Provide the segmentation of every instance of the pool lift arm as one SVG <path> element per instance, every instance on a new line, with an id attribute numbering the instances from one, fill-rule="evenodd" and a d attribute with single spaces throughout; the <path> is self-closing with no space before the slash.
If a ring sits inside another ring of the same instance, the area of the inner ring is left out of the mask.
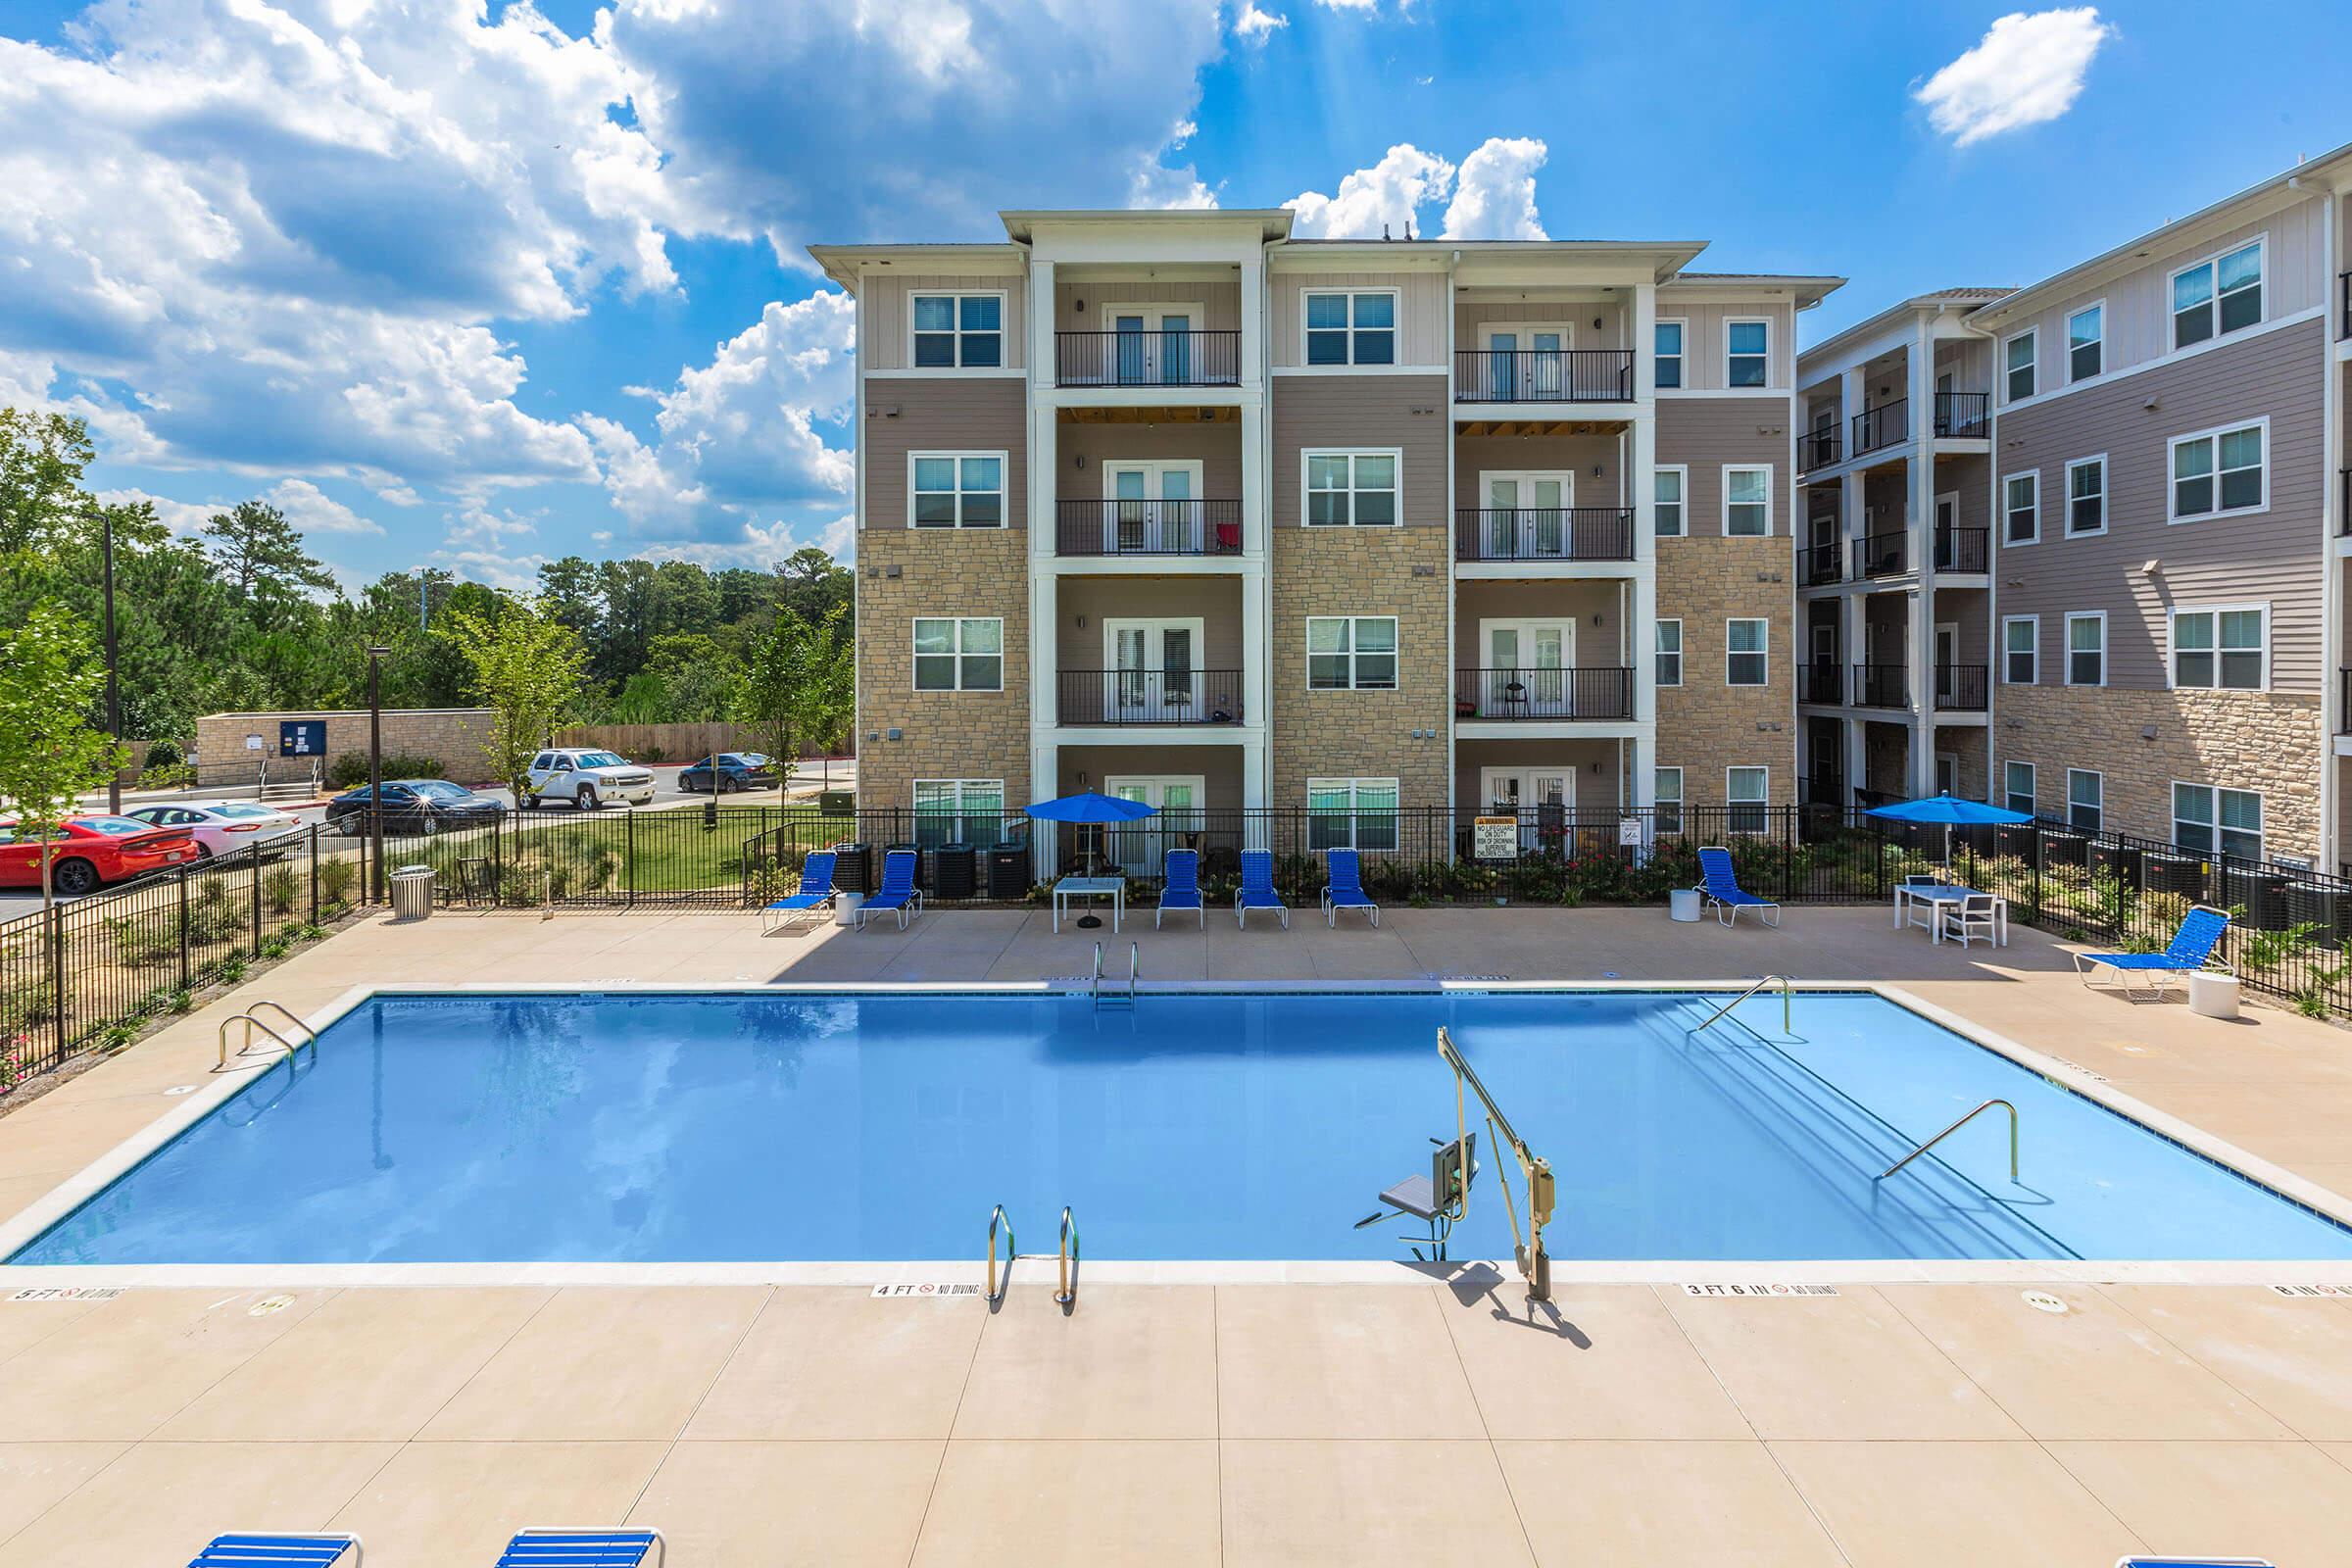
<path id="1" fill-rule="evenodd" d="M 1555 1182 L 1549 1163 L 1530 1151 L 1451 1040 L 1448 1031 L 1442 1025 L 1437 1032 L 1438 1053 L 1456 1077 L 1457 1150 L 1463 1150 L 1461 1179 L 1453 1192 L 1454 1205 L 1449 1219 L 1457 1221 L 1466 1213 L 1470 1172 L 1464 1089 L 1476 1093 L 1485 1108 L 1491 1138 L 1499 1140 L 1518 1160 L 1528 1191 L 1528 1228 L 1523 1238 L 1504 1171 L 1498 1166 L 1495 1179 L 1502 1184 L 1514 1238 L 1515 1258 L 1532 1300 L 1550 1300 L 1549 1260 L 1543 1243 L 1544 1227 L 1550 1222 L 1555 1204 Z"/>

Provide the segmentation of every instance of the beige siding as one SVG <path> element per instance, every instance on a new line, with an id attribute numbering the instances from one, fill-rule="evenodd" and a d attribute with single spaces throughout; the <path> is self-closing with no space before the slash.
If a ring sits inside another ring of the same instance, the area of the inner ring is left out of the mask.
<path id="1" fill-rule="evenodd" d="M 1240 427 L 1238 423 L 1086 423 L 1065 421 L 1056 426 L 1056 498 L 1068 501 L 1096 501 L 1105 497 L 1104 464 L 1120 461 L 1197 461 L 1202 465 L 1201 499 L 1231 501 L 1242 495 Z"/>
<path id="2" fill-rule="evenodd" d="M 1487 505 L 1481 474 L 1493 471 L 1565 471 L 1572 475 L 1574 507 L 1631 506 L 1632 502 L 1624 493 L 1620 439 L 1612 435 L 1572 436 L 1461 436 L 1455 442 L 1455 506 L 1459 509 L 1481 509 Z"/>
<path id="3" fill-rule="evenodd" d="M 1684 390 L 1715 390 L 1728 388 L 1726 360 L 1727 339 L 1726 324 L 1729 320 L 1764 319 L 1770 322 L 1770 374 L 1773 387 L 1788 387 L 1793 381 L 1795 349 L 1791 307 L 1785 302 L 1767 302 L 1750 305 L 1679 302 L 1670 291 L 1660 291 L 1656 309 L 1658 319 L 1681 319 L 1686 322 Z"/>
<path id="4" fill-rule="evenodd" d="M 1406 526 L 1446 526 L 1450 518 L 1446 505 L 1447 415 L 1443 378 L 1399 375 L 1298 375 L 1282 378 L 1274 392 L 1270 516 L 1275 533 L 1302 526 L 1303 452 L 1308 449 L 1401 449 L 1400 514 Z"/>
<path id="5" fill-rule="evenodd" d="M 1199 775 L 1204 784 L 1200 807 L 1208 811 L 1238 811 L 1244 808 L 1244 761 L 1239 746 L 1064 746 L 1058 749 L 1056 794 L 1065 795 L 1087 790 L 1102 791 L 1106 780 L 1121 776 L 1158 777 Z"/>
<path id="6" fill-rule="evenodd" d="M 863 336 L 859 345 L 865 370 L 885 370 L 909 368 L 911 344 L 908 294 L 927 291 L 999 292 L 1004 294 L 1004 368 L 1019 368 L 1026 365 L 1026 279 L 1011 275 L 970 277 L 936 275 L 879 276 L 868 273 L 861 284 Z"/>
<path id="7" fill-rule="evenodd" d="M 1305 292 L 1353 288 L 1386 288 L 1397 292 L 1397 365 L 1440 368 L 1446 364 L 1446 275 L 1440 272 L 1369 272 L 1301 274 L 1279 272 L 1268 277 L 1269 364 L 1280 368 L 1305 366 L 1303 328 Z"/>
<path id="8" fill-rule="evenodd" d="M 1026 387 L 1021 379 L 962 376 L 891 378 L 868 383 L 864 437 L 866 493 L 864 526 L 889 530 L 906 527 L 911 453 L 937 451 L 979 452 L 1006 452 L 1005 526 L 1017 529 L 1025 526 L 1028 500 L 1026 476 Z"/>
<path id="9" fill-rule="evenodd" d="M 1585 825 L 1598 820 L 1605 827 L 1618 803 L 1620 743 L 1610 740 L 1463 740 L 1456 745 L 1455 795 L 1457 813 L 1467 813 L 1489 806 L 1483 787 L 1486 767 L 1507 767 L 1524 774 L 1562 772 L 1571 777 L 1572 808 Z"/>
<path id="10" fill-rule="evenodd" d="M 1200 619 L 1203 623 L 1203 645 L 1194 652 L 1193 667 L 1204 670 L 1237 670 L 1243 667 L 1242 599 L 1238 578 L 1230 575 L 1206 576 L 1131 577 L 1082 574 L 1062 576 L 1056 586 L 1056 667 L 1062 670 L 1101 670 L 1116 667 L 1106 646 L 1105 621 L 1112 619 Z"/>
<path id="11" fill-rule="evenodd" d="M 1624 349 L 1628 347 L 1629 313 L 1624 306 L 1603 301 L 1502 300 L 1461 302 L 1455 306 L 1455 346 L 1457 351 L 1484 350 L 1487 346 L 1483 333 L 1485 327 L 1532 323 L 1563 323 L 1569 330 L 1569 349 L 1577 350 Z"/>
<path id="12" fill-rule="evenodd" d="M 1176 307 L 1197 307 L 1196 327 L 1200 330 L 1239 331 L 1241 324 L 1240 282 L 1233 280 L 1188 279 L 1087 280 L 1056 277 L 1056 331 L 1111 331 L 1111 317 L 1116 306 L 1144 304 Z"/>

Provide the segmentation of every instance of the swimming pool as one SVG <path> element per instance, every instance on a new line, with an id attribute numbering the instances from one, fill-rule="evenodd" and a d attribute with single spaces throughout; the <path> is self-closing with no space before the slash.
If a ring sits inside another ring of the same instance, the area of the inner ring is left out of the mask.
<path id="1" fill-rule="evenodd" d="M 1096 1011 L 1085 998 L 1041 994 L 802 995 L 760 993 L 374 996 L 342 1016 L 297 1060 L 259 1071 L 244 1088 L 8 1259 L 13 1263 L 225 1263 L 905 1260 L 974 1256 L 994 1202 L 1027 1224 L 1032 1251 L 1065 1203 L 1074 1206 L 1094 1259 L 1373 1259 L 1408 1256 L 1396 1222 L 1356 1230 L 1382 1189 L 1428 1166 L 1432 1141 L 1454 1133 L 1454 1084 L 1433 1045 L 1444 1024 L 1558 1183 L 1549 1246 L 1558 1259 L 2352 1258 L 2352 1232 L 1935 1023 L 1871 993 L 1798 993 L 1788 1035 L 1777 996 L 1745 1002 L 1730 1024 L 1690 1033 L 1722 998 L 1687 991 L 1146 995 L 1134 1010 Z M 1471 1100 L 1485 1166 L 1451 1254 L 1509 1257 L 1511 1241 L 1489 1140 Z M 2007 1125 L 1986 1114 L 1887 1181 L 1876 1173 L 1972 1106 L 1998 1095 L 2019 1107 L 2023 1178 L 2009 1180 Z"/>

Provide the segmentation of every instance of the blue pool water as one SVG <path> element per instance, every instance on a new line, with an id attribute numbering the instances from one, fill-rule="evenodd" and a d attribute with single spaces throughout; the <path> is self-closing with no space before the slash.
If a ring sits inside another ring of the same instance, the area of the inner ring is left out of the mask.
<path id="1" fill-rule="evenodd" d="M 992 1203 L 1004 1201 L 1034 1250 L 1071 1203 L 1092 1258 L 1374 1258 L 1405 1255 L 1398 1223 L 1354 1230 L 1383 1188 L 1427 1166 L 1432 1139 L 1454 1132 L 1454 1087 L 1433 1045 L 1443 1023 L 1558 1182 L 1554 1255 L 1587 1258 L 2352 1258 L 2351 1233 L 1916 1015 L 1863 993 L 1800 995 L 1789 1037 L 1776 997 L 1744 1003 L 1734 1026 L 1689 1035 L 1717 999 L 1688 993 L 1427 995 L 1147 996 L 1135 1011 L 1097 1012 L 1082 999 L 994 996 L 457 996 L 381 998 L 341 1018 L 294 1068 L 281 1063 L 12 1258 L 13 1263 L 926 1259 L 975 1255 Z M 2006 1122 L 1988 1113 L 1888 1182 L 1872 1175 L 1971 1106 L 1999 1095 L 2023 1116 L 2023 1180 L 2009 1180 Z M 1508 1256 L 1511 1240 L 1483 1125 L 1484 1165 L 1454 1256 Z"/>

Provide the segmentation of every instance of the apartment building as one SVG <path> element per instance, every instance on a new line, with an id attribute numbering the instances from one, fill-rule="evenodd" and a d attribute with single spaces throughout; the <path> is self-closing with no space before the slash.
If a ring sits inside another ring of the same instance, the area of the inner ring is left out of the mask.
<path id="1" fill-rule="evenodd" d="M 1518 812 L 1531 845 L 1547 820 L 1661 805 L 1786 804 L 1796 790 L 1789 537 L 1797 508 L 1794 320 L 1839 279 L 1691 273 L 1698 243 L 1298 240 L 1275 212 L 1006 212 L 1002 244 L 812 246 L 818 265 L 858 302 L 857 545 L 860 803 L 916 808 L 941 842 L 1032 799 L 1092 788 L 1203 818 L 1266 807 L 1311 808 L 1318 842 L 1387 848 L 1399 808 Z"/>
<path id="2" fill-rule="evenodd" d="M 1810 652 L 1798 678 L 1810 787 L 1821 800 L 1862 800 L 1942 784 L 2051 818 L 2143 835 L 2181 847 L 2340 865 L 2350 845 L 2342 771 L 2352 757 L 2345 660 L 2346 390 L 2352 370 L 2352 284 L 2346 277 L 2352 149 L 2339 149 L 2021 290 L 1960 290 L 1911 300 L 1807 352 L 1800 363 L 1810 539 L 1797 564 Z"/>

